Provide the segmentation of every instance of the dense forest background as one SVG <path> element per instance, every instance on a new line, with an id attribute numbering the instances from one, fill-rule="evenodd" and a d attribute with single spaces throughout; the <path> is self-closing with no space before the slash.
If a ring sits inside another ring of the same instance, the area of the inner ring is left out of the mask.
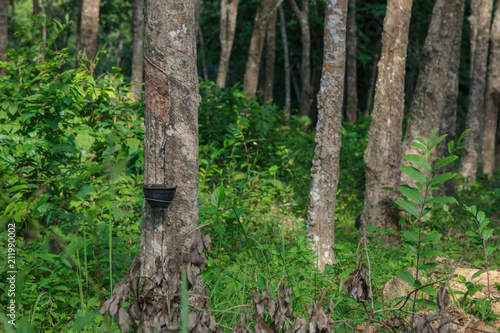
<path id="1" fill-rule="evenodd" d="M 414 142 L 425 153 L 405 159 L 419 170 L 410 181 L 389 189 L 386 184 L 374 184 L 394 197 L 385 213 L 397 224 L 371 223 L 365 210 L 369 199 L 367 146 L 376 108 L 377 65 L 382 53 L 382 37 L 388 4 L 398 1 L 362 0 L 342 2 L 357 24 L 354 34 L 345 41 L 355 60 L 355 79 L 347 50 L 342 102 L 338 170 L 332 207 L 335 263 L 325 265 L 311 249 L 311 167 L 320 141 L 317 135 L 318 99 L 323 69 L 326 1 L 282 1 L 276 15 L 274 69 L 271 65 L 269 31 L 263 44 L 255 93 L 248 90 L 247 68 L 258 8 L 266 1 L 243 1 L 238 5 L 233 47 L 223 88 L 218 80 L 221 54 L 221 5 L 229 1 L 187 1 L 201 10 L 188 30 L 195 32 L 201 106 L 198 113 L 199 135 L 198 213 L 199 221 L 192 247 L 179 245 L 173 257 L 184 260 L 178 271 L 155 271 L 155 289 L 134 287 L 139 267 L 136 260 L 145 249 L 143 187 L 145 180 L 148 112 L 141 80 L 133 79 L 135 30 L 142 21 L 133 13 L 142 0 L 0 0 L 0 220 L 2 253 L 0 267 L 1 330 L 8 332 L 97 332 L 142 331 L 157 313 L 165 314 L 164 330 L 188 332 L 352 332 L 380 331 L 391 332 L 443 332 L 435 314 L 447 309 L 451 332 L 500 331 L 500 177 L 498 161 L 494 172 L 484 173 L 479 169 L 472 182 L 457 175 L 463 154 L 471 96 L 475 25 L 471 26 L 475 5 L 488 1 L 465 0 L 456 97 L 456 123 L 448 136 L 454 143 L 437 156 L 430 152 L 444 137 L 437 130 Z M 424 49 L 436 0 L 421 0 L 412 2 L 404 80 L 403 103 L 400 112 L 402 137 L 393 139 L 399 143 L 408 131 L 410 114 L 425 61 Z M 95 33 L 95 54 L 90 55 L 81 36 L 86 27 Z M 298 12 L 306 6 L 310 45 L 305 52 L 303 28 Z M 82 26 L 83 8 L 98 9 L 97 22 Z M 203 285 L 202 303 L 192 303 L 193 287 Z M 304 53 L 310 53 L 309 78 L 303 77 Z M 426 171 L 433 171 L 446 165 L 448 174 L 433 173 L 416 185 Z M 310 109 L 304 109 L 304 86 L 310 85 Z M 451 193 L 435 186 L 454 178 Z M 494 143 L 499 155 L 500 132 L 497 127 Z M 499 6 L 491 1 L 491 15 Z M 355 107 L 348 106 L 355 91 Z M 498 123 L 485 116 L 484 124 Z M 417 319 L 425 317 L 432 329 Z M 184 197 L 174 204 L 189 202 Z M 491 52 L 490 62 L 499 55 Z"/>

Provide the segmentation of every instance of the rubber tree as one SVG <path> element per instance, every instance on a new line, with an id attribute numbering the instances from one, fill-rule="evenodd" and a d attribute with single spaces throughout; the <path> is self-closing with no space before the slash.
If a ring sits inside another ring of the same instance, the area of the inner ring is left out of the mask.
<path id="1" fill-rule="evenodd" d="M 88 59 L 94 59 L 96 53 L 98 30 L 99 16 L 100 0 L 81 0 L 81 6 L 80 17 L 77 32 L 77 51 L 84 51 Z"/>
<path id="2" fill-rule="evenodd" d="M 229 0 L 222 0 L 220 6 L 220 38 L 221 50 L 217 78 L 216 82 L 219 87 L 225 88 L 227 75 L 232 48 L 234 40 L 237 19 L 237 15 L 239 0 L 232 0 L 229 4 Z"/>
<path id="3" fill-rule="evenodd" d="M 0 61 L 6 61 L 5 56 L 7 52 L 8 36 L 8 0 L 0 0 Z M 0 68 L 0 75 L 5 75 L 6 73 L 5 68 Z"/>
<path id="4" fill-rule="evenodd" d="M 318 121 L 316 127 L 316 135 L 315 139 L 316 147 L 312 165 L 311 174 L 312 183 L 309 197 L 310 201 L 308 212 L 308 223 L 307 234 L 311 242 L 312 250 L 317 254 L 319 269 L 324 270 L 326 264 L 331 265 L 335 262 L 332 247 L 335 241 L 334 232 L 335 225 L 334 221 L 336 196 L 339 179 L 339 158 L 341 147 L 341 125 L 343 104 L 346 50 L 346 28 L 348 0 L 328 0 L 326 3 L 324 27 L 324 50 L 321 82 L 318 97 Z"/>
<path id="5" fill-rule="evenodd" d="M 397 214 L 392 207 L 397 196 L 394 192 L 381 188 L 386 187 L 398 188 L 400 180 L 402 125 L 404 106 L 405 69 L 408 43 L 408 36 L 412 4 L 412 0 L 389 0 L 383 25 L 381 56 L 378 65 L 378 76 L 367 145 L 364 155 L 364 160 L 366 167 L 366 184 L 364 205 L 360 220 L 363 229 L 369 223 L 376 227 L 399 230 L 398 218 Z"/>
<path id="6" fill-rule="evenodd" d="M 357 122 L 358 96 L 357 89 L 357 38 L 356 9 L 356 0 L 349 0 L 349 6 L 347 26 L 347 64 L 346 93 L 347 98 L 346 105 L 346 119 L 348 122 L 355 123 Z"/>
<path id="7" fill-rule="evenodd" d="M 138 84 L 131 87 L 132 97 L 137 100 L 139 99 L 142 90 L 143 76 L 143 57 L 144 35 L 144 13 L 143 15 L 144 0 L 134 0 L 133 17 L 133 46 L 132 63 L 131 82 Z"/>

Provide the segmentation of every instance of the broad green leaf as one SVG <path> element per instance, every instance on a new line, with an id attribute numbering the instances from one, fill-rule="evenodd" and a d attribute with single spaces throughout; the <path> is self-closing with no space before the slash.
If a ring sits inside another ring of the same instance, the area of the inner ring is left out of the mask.
<path id="1" fill-rule="evenodd" d="M 407 185 L 402 185 L 397 189 L 406 196 L 414 201 L 418 204 L 423 204 L 423 200 L 422 196 L 417 189 L 411 187 Z"/>
<path id="2" fill-rule="evenodd" d="M 418 268 L 421 270 L 432 270 L 436 268 L 438 264 L 436 263 L 427 263 L 422 265 Z"/>
<path id="3" fill-rule="evenodd" d="M 482 233 L 483 238 L 487 241 L 492 235 L 494 230 L 490 228 L 483 230 Z"/>
<path id="4" fill-rule="evenodd" d="M 442 197 L 437 197 L 431 198 L 425 201 L 425 202 L 426 205 L 430 204 L 434 204 L 439 203 L 437 204 L 448 203 L 458 203 L 456 199 L 454 197 L 450 197 L 444 196 Z"/>
<path id="5" fill-rule="evenodd" d="M 449 156 L 443 159 L 442 159 L 436 163 L 433 169 L 433 171 L 435 171 L 442 167 L 447 165 L 451 163 L 457 159 L 459 157 L 455 155 L 451 155 L 453 156 Z"/>
<path id="6" fill-rule="evenodd" d="M 75 141 L 77 145 L 77 146 L 83 150 L 84 150 L 88 151 L 92 145 L 95 141 L 95 139 L 90 135 L 86 133 L 80 133 L 76 136 Z"/>
<path id="7" fill-rule="evenodd" d="M 223 186 L 221 185 L 214 190 L 211 196 L 212 205 L 218 208 L 219 208 L 223 201 L 225 196 L 225 190 Z"/>
<path id="8" fill-rule="evenodd" d="M 486 251 L 488 256 L 490 255 L 495 251 L 496 251 L 497 248 L 489 246 L 487 247 L 487 251 Z"/>
<path id="9" fill-rule="evenodd" d="M 431 171 L 431 167 L 427 160 L 420 156 L 415 154 L 408 154 L 404 156 L 403 157 L 403 158 L 410 161 L 414 163 L 425 170 L 430 172 Z"/>
<path id="10" fill-rule="evenodd" d="M 427 142 L 427 145 L 428 147 L 438 132 L 439 130 L 439 128 L 437 128 L 433 130 L 430 135 Z"/>
<path id="11" fill-rule="evenodd" d="M 426 142 L 422 139 L 420 138 L 415 138 L 415 141 L 417 141 L 425 146 L 427 146 Z"/>
<path id="12" fill-rule="evenodd" d="M 491 220 L 487 218 L 483 220 L 480 224 L 480 229 L 483 229 L 489 225 L 491 221 Z"/>
<path id="13" fill-rule="evenodd" d="M 419 149 L 425 152 L 427 150 L 425 146 L 425 145 L 422 144 L 417 142 L 411 142 L 410 145 Z"/>
<path id="14" fill-rule="evenodd" d="M 396 204 L 405 210 L 405 211 L 418 218 L 420 215 L 420 213 L 414 203 L 412 202 L 400 199 L 399 199 L 395 201 Z"/>
<path id="15" fill-rule="evenodd" d="M 485 218 L 485 213 L 483 211 L 479 211 L 477 214 L 476 218 L 479 223 L 483 222 Z"/>
<path id="16" fill-rule="evenodd" d="M 451 140 L 448 144 L 448 152 L 451 154 L 453 154 L 454 146 L 454 142 L 452 141 Z"/>
<path id="17" fill-rule="evenodd" d="M 405 270 L 406 271 L 401 271 L 397 274 L 404 280 L 412 286 L 416 285 L 415 284 L 415 279 L 412 274 Z"/>
<path id="18" fill-rule="evenodd" d="M 430 258 L 431 257 L 441 256 L 444 254 L 440 251 L 436 250 L 424 250 L 426 251 L 422 251 L 421 254 L 422 257 L 426 257 Z"/>
<path id="19" fill-rule="evenodd" d="M 18 108 L 18 106 L 14 104 L 13 104 L 9 106 L 9 110 L 8 110 L 11 115 L 13 115 L 17 112 Z"/>
<path id="20" fill-rule="evenodd" d="M 482 274 L 486 272 L 486 270 L 482 269 L 478 271 L 472 275 L 471 279 L 475 279 L 476 278 Z"/>
<path id="21" fill-rule="evenodd" d="M 465 235 L 473 237 L 478 237 L 478 235 L 472 231 L 466 231 Z"/>
<path id="22" fill-rule="evenodd" d="M 401 170 L 411 178 L 422 183 L 422 184 L 426 185 L 428 181 L 424 174 L 420 171 L 413 167 L 409 166 L 401 166 Z"/>
<path id="23" fill-rule="evenodd" d="M 402 236 L 408 240 L 414 243 L 418 243 L 418 237 L 415 233 L 406 230 L 402 232 Z"/>
<path id="24" fill-rule="evenodd" d="M 432 143 L 429 147 L 429 151 L 430 150 L 433 148 L 443 140 L 448 134 L 445 134 L 439 137 L 434 141 Z"/>
<path id="25" fill-rule="evenodd" d="M 448 173 L 450 172 L 442 174 L 441 174 L 435 177 L 430 180 L 429 185 L 430 186 L 442 183 L 447 181 L 457 176 L 457 173 Z"/>
<path id="26" fill-rule="evenodd" d="M 431 241 L 436 241 L 440 240 L 441 235 L 436 233 L 433 233 L 431 234 L 426 235 L 421 239 L 421 243 L 425 243 Z"/>

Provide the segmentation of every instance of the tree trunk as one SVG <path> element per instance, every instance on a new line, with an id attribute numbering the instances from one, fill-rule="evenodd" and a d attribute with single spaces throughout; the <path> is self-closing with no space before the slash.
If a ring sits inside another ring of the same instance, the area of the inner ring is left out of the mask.
<path id="1" fill-rule="evenodd" d="M 8 38 L 8 0 L 0 0 L 0 61 L 6 61 L 5 57 L 7 52 Z M 0 75 L 6 75 L 6 68 L 0 68 Z"/>
<path id="2" fill-rule="evenodd" d="M 383 26 L 381 55 L 378 65 L 378 76 L 374 101 L 374 108 L 372 113 L 367 145 L 364 156 L 364 160 L 366 167 L 366 184 L 364 205 L 361 217 L 361 222 L 363 229 L 368 224 L 385 229 L 399 230 L 398 217 L 396 212 L 392 207 L 398 196 L 393 191 L 383 189 L 380 187 L 389 187 L 398 188 L 400 179 L 402 124 L 402 120 L 404 108 L 404 93 L 405 69 L 408 41 L 408 34 L 411 14 L 412 0 L 389 0 Z"/>
<path id="3" fill-rule="evenodd" d="M 491 18 L 492 14 L 493 0 L 472 0 L 471 5 L 471 15 L 469 19 L 471 30 L 471 66 L 470 81 L 469 102 L 465 125 L 466 129 L 471 129 L 464 141 L 464 145 L 461 162 L 459 173 L 461 176 L 465 177 L 467 182 L 475 183 L 476 173 L 481 162 L 481 136 L 480 134 L 483 129 L 483 125 L 486 85 L 486 74 Z"/>
<path id="4" fill-rule="evenodd" d="M 310 116 L 311 102 L 312 102 L 311 95 L 311 71 L 310 49 L 311 41 L 308 17 L 309 10 L 308 5 L 308 0 L 302 0 L 302 9 L 300 10 L 295 0 L 290 0 L 294 11 L 299 20 L 301 28 L 302 60 L 301 58 L 301 87 L 300 110 L 301 115 Z"/>
<path id="5" fill-rule="evenodd" d="M 319 269 L 324 270 L 326 264 L 332 265 L 334 261 L 334 254 L 332 248 L 334 241 L 334 227 L 335 203 L 339 177 L 339 158 L 341 146 L 341 124 L 344 90 L 346 27 L 348 0 L 328 0 L 326 3 L 324 27 L 324 47 L 323 66 L 320 91 L 318 95 L 318 117 L 317 130 L 315 139 L 316 147 L 311 173 L 312 184 L 309 197 L 310 201 L 308 212 L 308 227 L 307 231 L 308 237 L 312 242 L 312 249 L 318 256 Z"/>
<path id="6" fill-rule="evenodd" d="M 221 52 L 216 83 L 220 88 L 225 88 L 228 68 L 235 35 L 235 31 L 237 19 L 237 13 L 239 2 L 239 0 L 232 0 L 229 5 L 228 0 L 221 0 L 220 17 L 220 36 Z"/>
<path id="7" fill-rule="evenodd" d="M 450 62 L 453 55 L 452 51 L 454 46 L 457 27 L 462 20 L 461 12 L 463 0 L 437 0 L 435 3 L 429 29 L 421 55 L 420 69 L 409 115 L 406 136 L 403 143 L 402 155 L 413 154 L 425 156 L 423 152 L 410 144 L 416 138 L 423 138 L 426 142 L 431 133 L 441 122 L 443 116 L 444 102 L 444 92 L 448 77 L 447 75 L 450 67 Z M 401 173 L 401 184 L 407 184 L 415 187 L 416 181 L 404 173 Z M 402 158 L 402 164 L 411 166 L 414 164 Z M 432 156 L 437 156 L 435 149 Z"/>
<path id="8" fill-rule="evenodd" d="M 200 49 L 202 64 L 202 69 L 204 81 L 208 81 L 209 80 L 207 68 L 206 63 L 205 53 L 203 33 L 201 27 L 201 25 L 198 21 L 197 31 L 198 37 L 200 44 Z"/>
<path id="9" fill-rule="evenodd" d="M 357 123 L 358 96 L 357 89 L 357 38 L 356 9 L 356 0 L 349 0 L 349 7 L 347 23 L 348 24 L 347 33 L 347 73 L 346 88 L 347 92 L 346 115 L 347 121 L 353 123 Z"/>
<path id="10" fill-rule="evenodd" d="M 482 146 L 483 150 L 482 154 L 483 172 L 487 174 L 490 179 L 493 176 L 495 168 L 495 149 L 498 113 L 500 98 L 500 6 L 500 0 L 496 2 L 497 4 L 493 23 L 491 27 L 491 42 L 488 71 L 488 83 L 486 95 L 485 113 L 484 116 L 486 120 L 484 126 L 482 133 Z"/>
<path id="11" fill-rule="evenodd" d="M 284 61 L 285 83 L 285 107 L 288 111 L 288 115 L 290 115 L 291 105 L 291 89 L 290 66 L 288 44 L 286 29 L 286 22 L 284 12 L 281 5 L 279 8 L 280 22 L 280 26 L 283 45 Z"/>
<path id="12" fill-rule="evenodd" d="M 449 134 L 437 147 L 438 155 L 441 159 L 449 156 L 448 147 L 448 143 L 452 141 L 456 142 L 456 129 L 457 107 L 459 88 L 459 78 L 460 60 L 462 39 L 463 23 L 463 19 L 465 7 L 465 0 L 461 0 L 461 8 L 459 14 L 460 19 L 457 25 L 454 43 L 452 51 L 452 56 L 447 74 L 446 83 L 444 91 L 444 106 L 439 135 Z M 455 196 L 455 181 L 452 179 L 439 185 L 438 196 Z M 438 173 L 455 172 L 455 164 L 450 164 L 438 170 Z"/>
<path id="13" fill-rule="evenodd" d="M 373 98 L 375 91 L 377 75 L 378 70 L 377 72 L 379 58 L 379 54 L 376 54 L 374 57 L 372 73 L 371 72 L 370 84 L 368 94 L 365 111 L 364 112 L 364 116 L 367 117 L 369 116 L 372 108 L 373 102 Z"/>
<path id="14" fill-rule="evenodd" d="M 273 98 L 274 80 L 275 62 L 276 46 L 276 31 L 277 11 L 274 11 L 274 14 L 270 18 L 268 24 L 267 36 L 266 59 L 265 80 L 264 99 L 264 103 L 268 104 L 272 103 Z"/>
<path id="15" fill-rule="evenodd" d="M 40 14 L 40 8 L 39 1 L 37 0 L 33 0 L 33 15 L 36 16 Z"/>
<path id="16" fill-rule="evenodd" d="M 153 210 L 145 199 L 143 205 L 141 236 L 141 247 L 142 277 L 153 277 L 159 262 L 161 267 L 168 267 L 169 260 L 176 260 L 179 248 L 185 245 L 190 249 L 192 241 L 199 236 L 199 231 L 193 232 L 198 225 L 198 112 L 200 105 L 198 78 L 196 63 L 196 30 L 193 0 L 187 0 L 181 3 L 174 0 L 145 0 L 145 42 L 144 53 L 145 95 L 144 180 L 145 185 L 159 184 L 177 188 L 174 200 L 168 208 L 163 210 Z M 202 276 L 195 277 L 201 270 L 189 261 L 184 260 L 184 267 L 192 290 L 196 293 L 202 289 Z"/>
<path id="17" fill-rule="evenodd" d="M 144 0 L 134 0 L 133 25 L 133 54 L 132 65 L 131 82 L 137 84 L 131 87 L 132 96 L 135 100 L 139 100 L 142 89 L 143 77 L 143 61 L 144 27 L 144 13 L 143 15 Z"/>
<path id="18" fill-rule="evenodd" d="M 81 7 L 80 20 L 78 28 L 77 39 L 77 51 L 84 51 L 88 59 L 93 60 L 96 53 L 96 49 L 98 32 L 99 14 L 100 0 L 82 0 Z"/>

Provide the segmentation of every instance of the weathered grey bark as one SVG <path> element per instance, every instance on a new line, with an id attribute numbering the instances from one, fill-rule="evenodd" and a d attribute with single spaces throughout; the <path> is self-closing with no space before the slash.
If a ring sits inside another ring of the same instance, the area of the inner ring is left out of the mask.
<path id="1" fill-rule="evenodd" d="M 491 20 L 493 3 L 493 0 L 472 0 L 471 5 L 471 15 L 469 19 L 471 30 L 471 67 L 470 80 L 469 103 L 465 127 L 471 130 L 464 141 L 464 146 L 459 173 L 461 176 L 465 177 L 467 182 L 475 183 L 476 177 L 476 173 L 481 162 L 481 132 L 483 128 L 484 111 L 486 87 L 486 73 Z"/>
<path id="2" fill-rule="evenodd" d="M 301 87 L 300 110 L 301 115 L 310 116 L 310 111 L 312 102 L 311 93 L 311 64 L 310 55 L 311 41 L 308 17 L 309 11 L 308 5 L 309 1 L 307 0 L 302 0 L 302 7 L 300 10 L 295 0 L 290 0 L 293 9 L 296 16 L 298 17 L 301 28 L 301 42 L 302 46 L 301 67 Z"/>
<path id="3" fill-rule="evenodd" d="M 208 81 L 209 80 L 207 68 L 206 63 L 205 52 L 204 43 L 204 39 L 203 34 L 200 23 L 198 21 L 198 29 L 197 27 L 199 41 L 200 43 L 200 49 L 202 61 L 202 67 L 203 77 L 205 81 Z"/>
<path id="4" fill-rule="evenodd" d="M 374 58 L 373 67 L 371 75 L 370 83 L 367 100 L 366 107 L 364 112 L 364 116 L 367 117 L 369 116 L 372 108 L 373 102 L 373 98 L 375 91 L 377 75 L 378 71 L 377 72 L 379 58 L 379 54 L 376 54 Z"/>
<path id="5" fill-rule="evenodd" d="M 309 197 L 310 201 L 308 212 L 308 225 L 307 234 L 312 243 L 311 247 L 318 256 L 319 269 L 324 270 L 326 264 L 332 265 L 334 261 L 334 254 L 332 248 L 334 241 L 334 227 L 335 203 L 339 177 L 339 158 L 341 146 L 341 122 L 343 105 L 346 46 L 346 28 L 348 0 L 328 0 L 326 3 L 324 27 L 324 52 L 321 85 L 318 97 L 318 115 L 317 130 L 315 139 L 316 147 L 311 173 L 312 184 Z"/>
<path id="6" fill-rule="evenodd" d="M 174 0 L 145 0 L 145 45 L 144 49 L 145 99 L 144 185 L 159 184 L 177 188 L 175 196 L 179 201 L 174 202 L 165 210 L 154 210 L 144 201 L 141 232 L 141 248 L 142 276 L 151 276 L 156 268 L 155 261 L 163 263 L 176 254 L 179 247 L 190 243 L 200 231 L 192 232 L 198 225 L 198 113 L 200 102 L 198 79 L 196 64 L 196 28 L 194 14 L 194 0 L 187 0 L 181 3 Z M 200 275 L 191 284 L 194 290 L 199 290 L 202 286 L 202 280 Z M 191 263 L 185 263 L 188 276 L 190 271 L 196 276 L 199 272 Z"/>
<path id="7" fill-rule="evenodd" d="M 221 53 L 219 62 L 218 73 L 216 82 L 219 87 L 224 88 L 226 85 L 227 72 L 229 67 L 229 62 L 234 41 L 237 18 L 237 13 L 239 2 L 239 0 L 232 0 L 230 4 L 227 0 L 221 0 L 220 17 L 220 35 Z"/>
<path id="8" fill-rule="evenodd" d="M 498 169 L 500 166 L 500 117 L 498 117 L 497 130 L 496 143 L 495 160 L 495 164 Z"/>
<path id="9" fill-rule="evenodd" d="M 291 87 L 290 68 L 289 53 L 288 46 L 288 42 L 286 30 L 286 22 L 284 12 L 281 6 L 279 8 L 280 22 L 280 26 L 283 45 L 284 61 L 285 83 L 285 107 L 289 112 L 291 108 Z"/>
<path id="10" fill-rule="evenodd" d="M 88 59 L 93 60 L 96 53 L 98 30 L 99 16 L 100 0 L 82 0 L 81 5 L 80 19 L 78 28 L 77 37 L 77 51 L 84 51 Z"/>
<path id="11" fill-rule="evenodd" d="M 406 134 L 403 144 L 402 155 L 413 154 L 425 156 L 424 152 L 409 144 L 416 138 L 428 139 L 432 131 L 440 125 L 442 121 L 445 98 L 444 91 L 447 82 L 451 59 L 453 55 L 451 51 L 454 46 L 457 27 L 462 20 L 461 12 L 463 0 L 436 0 L 424 47 L 421 53 L 421 64 L 416 87 L 411 106 Z M 414 186 L 416 181 L 404 173 L 401 173 L 401 183 Z M 414 165 L 409 161 L 402 159 L 402 165 Z M 432 156 L 438 156 L 435 149 Z"/>
<path id="12" fill-rule="evenodd" d="M 8 0 L 0 0 L 0 61 L 6 61 L 5 57 L 7 52 L 8 36 Z M 5 68 L 0 68 L 0 75 L 5 75 L 6 73 Z"/>
<path id="13" fill-rule="evenodd" d="M 143 63 L 144 29 L 144 13 L 143 15 L 144 0 L 134 0 L 133 25 L 133 54 L 132 63 L 131 82 L 137 84 L 132 86 L 131 89 L 132 96 L 135 100 L 139 100 L 142 89 L 143 77 Z"/>
<path id="14" fill-rule="evenodd" d="M 197 30 L 198 28 L 198 27 L 200 23 L 200 18 L 202 2 L 201 0 L 195 0 L 195 25 Z"/>
<path id="15" fill-rule="evenodd" d="M 259 72 L 261 57 L 265 39 L 265 36 L 268 20 L 274 6 L 275 2 L 274 0 L 260 0 L 254 22 L 246 66 L 244 77 L 244 89 L 247 95 L 251 98 L 255 97 L 258 83 Z"/>
<path id="16" fill-rule="evenodd" d="M 491 41 L 489 61 L 488 72 L 488 82 L 486 94 L 485 115 L 484 113 L 485 120 L 482 135 L 482 158 L 483 172 L 487 174 L 490 179 L 492 177 L 495 169 L 495 148 L 497 127 L 498 113 L 500 98 L 500 11 L 500 0 L 496 3 L 496 9 L 494 19 L 491 28 Z"/>
<path id="17" fill-rule="evenodd" d="M 364 160 L 366 167 L 366 185 L 363 211 L 361 215 L 361 224 L 364 229 L 368 224 L 385 229 L 399 230 L 398 217 L 396 212 L 391 208 L 398 195 L 389 190 L 385 190 L 380 187 L 389 187 L 398 188 L 400 179 L 402 124 L 402 120 L 404 108 L 404 87 L 409 25 L 411 14 L 412 0 L 389 0 L 383 25 L 381 58 L 378 63 L 378 76 L 373 109 Z"/>
<path id="18" fill-rule="evenodd" d="M 438 157 L 443 158 L 449 156 L 448 147 L 448 143 L 453 140 L 456 144 L 456 126 L 457 108 L 459 88 L 459 78 L 460 60 L 462 39 L 463 23 L 463 19 L 465 7 L 465 0 L 461 0 L 461 9 L 459 14 L 460 18 L 456 30 L 454 44 L 452 51 L 452 56 L 447 74 L 446 83 L 444 91 L 444 106 L 439 135 L 449 134 L 437 147 Z M 455 181 L 452 179 L 443 183 L 439 184 L 439 191 L 436 193 L 440 196 L 455 196 Z M 455 172 L 455 164 L 450 164 L 438 170 L 438 173 Z"/>
<path id="19" fill-rule="evenodd" d="M 277 11 L 274 11 L 274 14 L 270 18 L 268 23 L 266 49 L 266 58 L 265 81 L 265 87 L 263 95 L 265 104 L 271 104 L 273 99 L 274 81 L 275 62 L 276 46 L 276 31 Z"/>
<path id="20" fill-rule="evenodd" d="M 356 12 L 356 0 L 349 0 L 349 8 L 347 22 L 347 67 L 346 71 L 347 75 L 346 84 L 346 93 L 347 97 L 346 108 L 346 119 L 348 122 L 355 123 L 357 122 L 358 96 L 357 89 L 357 28 L 355 12 Z"/>

